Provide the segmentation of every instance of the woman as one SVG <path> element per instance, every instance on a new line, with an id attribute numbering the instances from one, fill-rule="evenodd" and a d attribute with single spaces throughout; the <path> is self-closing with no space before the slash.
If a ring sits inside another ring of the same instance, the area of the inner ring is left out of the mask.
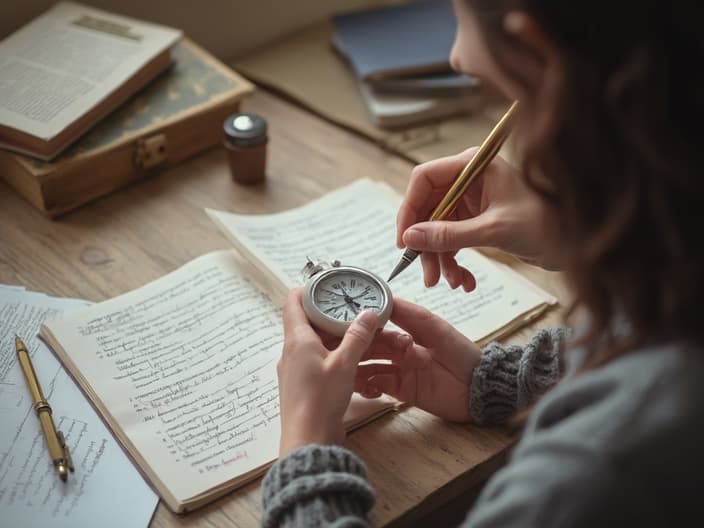
<path id="1" fill-rule="evenodd" d="M 284 309 L 286 342 L 279 366 L 282 430 L 280 458 L 264 479 L 264 526 L 312 525 L 363 526 L 374 499 L 361 460 L 337 444 L 343 439 L 342 416 L 353 389 L 370 398 L 384 392 L 454 421 L 502 422 L 522 409 L 527 416 L 521 438 L 508 464 L 491 479 L 465 520 L 467 526 L 582 526 L 679 525 L 689 518 L 697 518 L 700 490 L 704 488 L 704 415 L 698 407 L 704 400 L 704 324 L 700 324 L 700 299 L 704 300 L 704 238 L 694 219 L 704 203 L 704 181 L 695 171 L 701 170 L 702 74 L 704 9 L 695 2 L 603 2 L 575 3 L 553 0 L 454 0 L 459 29 L 451 59 L 454 67 L 493 82 L 511 99 L 521 100 L 521 118 L 514 131 L 523 161 L 520 172 L 499 159 L 470 190 L 451 221 L 421 224 L 472 152 L 420 165 L 414 172 L 398 216 L 399 245 L 421 250 L 426 285 L 435 284 L 442 276 L 454 287 L 473 288 L 472 271 L 459 268 L 453 256 L 460 247 L 495 246 L 536 264 L 564 271 L 576 298 L 573 313 L 585 314 L 562 354 L 563 332 L 542 330 L 526 347 L 489 346 L 482 350 L 432 314 L 403 301 L 396 303 L 392 320 L 408 334 L 374 333 L 375 314 L 361 313 L 336 349 L 328 350 L 303 316 L 299 291 L 293 291 Z M 357 366 L 365 358 L 392 359 L 392 366 Z"/>

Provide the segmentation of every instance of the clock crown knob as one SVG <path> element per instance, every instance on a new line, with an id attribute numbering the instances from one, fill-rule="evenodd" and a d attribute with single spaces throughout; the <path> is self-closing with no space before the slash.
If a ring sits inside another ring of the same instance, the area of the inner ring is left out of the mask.
<path id="1" fill-rule="evenodd" d="M 305 281 L 316 274 L 327 269 L 334 267 L 338 267 L 341 265 L 340 261 L 336 259 L 329 262 L 324 260 L 319 260 L 313 261 L 307 257 L 307 261 L 301 271 L 301 274 L 303 278 L 303 281 Z"/>

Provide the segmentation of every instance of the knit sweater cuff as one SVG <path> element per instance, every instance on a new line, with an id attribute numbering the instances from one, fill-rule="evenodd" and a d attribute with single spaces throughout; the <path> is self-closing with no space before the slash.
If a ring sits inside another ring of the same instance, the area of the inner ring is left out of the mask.
<path id="1" fill-rule="evenodd" d="M 308 445 L 293 451 L 278 461 L 270 468 L 263 481 L 262 486 L 263 513 L 262 522 L 263 528 L 291 526 L 309 526 L 321 519 L 336 519 L 341 526 L 357 526 L 355 520 L 364 519 L 373 506 L 374 500 L 373 491 L 366 478 L 366 468 L 361 460 L 351 452 L 339 446 Z M 345 517 L 349 519 L 349 523 L 344 522 Z"/>
<path id="2" fill-rule="evenodd" d="M 505 423 L 519 410 L 533 403 L 545 392 L 558 382 L 562 373 L 562 364 L 559 351 L 568 331 L 563 328 L 555 328 L 540 330 L 526 346 L 504 346 L 494 341 L 483 349 L 479 363 L 474 369 L 471 386 L 469 407 L 472 419 L 478 424 L 498 424 Z"/>

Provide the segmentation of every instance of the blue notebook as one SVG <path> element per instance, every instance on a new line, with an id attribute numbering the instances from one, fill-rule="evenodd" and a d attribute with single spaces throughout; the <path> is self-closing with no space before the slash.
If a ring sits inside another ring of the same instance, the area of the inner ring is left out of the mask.
<path id="1" fill-rule="evenodd" d="M 445 72 L 450 72 L 449 57 L 456 29 L 456 23 L 450 0 L 421 0 L 410 3 L 335 15 L 332 19 L 335 46 L 347 58 L 358 77 L 366 81 L 372 81 Z"/>

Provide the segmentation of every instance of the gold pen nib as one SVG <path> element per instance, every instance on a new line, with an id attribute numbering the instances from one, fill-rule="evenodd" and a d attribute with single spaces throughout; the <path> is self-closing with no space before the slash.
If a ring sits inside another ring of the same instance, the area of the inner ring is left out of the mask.
<path id="1" fill-rule="evenodd" d="M 23 342 L 20 337 L 16 335 L 15 338 L 15 343 L 16 351 L 25 350 L 26 350 L 25 346 Z"/>
<path id="2" fill-rule="evenodd" d="M 66 483 L 68 475 L 66 467 L 61 463 L 60 462 L 57 466 L 57 469 L 60 479 Z"/>
<path id="3" fill-rule="evenodd" d="M 68 447 L 65 440 L 65 437 L 61 431 L 57 431 L 57 436 L 59 440 L 60 446 L 63 452 L 65 466 L 69 471 L 73 473 L 75 469 Z"/>

